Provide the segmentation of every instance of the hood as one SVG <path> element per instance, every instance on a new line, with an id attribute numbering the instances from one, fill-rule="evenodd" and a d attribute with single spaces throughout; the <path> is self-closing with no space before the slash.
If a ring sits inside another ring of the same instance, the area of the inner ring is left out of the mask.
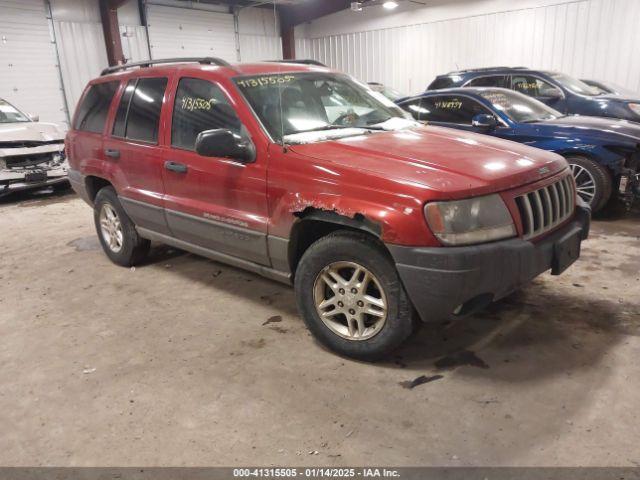
<path id="1" fill-rule="evenodd" d="M 457 198 L 501 191 L 527 184 L 555 174 L 567 167 L 566 161 L 559 155 L 517 143 L 474 133 L 439 127 L 421 126 L 414 128 L 390 132 L 377 132 L 314 143 L 290 146 L 294 152 L 356 170 L 373 173 L 383 177 L 416 184 L 441 193 L 441 198 Z"/>
<path id="2" fill-rule="evenodd" d="M 640 143 L 640 124 L 624 120 L 602 117 L 595 117 L 574 115 L 536 123 L 537 126 L 553 126 L 556 131 L 560 129 L 570 131 L 576 134 L 582 139 L 586 136 L 592 136 L 604 140 L 628 142 L 635 144 Z"/>
<path id="3" fill-rule="evenodd" d="M 607 94 L 599 95 L 593 98 L 597 100 L 605 100 L 618 102 L 623 103 L 640 103 L 640 99 L 631 96 L 624 93 L 620 94 L 609 93 Z"/>
<path id="4" fill-rule="evenodd" d="M 32 142 L 49 142 L 57 140 L 63 143 L 65 133 L 58 125 L 53 123 L 33 122 L 16 122 L 12 123 L 0 123 L 0 143 L 25 141 Z"/>

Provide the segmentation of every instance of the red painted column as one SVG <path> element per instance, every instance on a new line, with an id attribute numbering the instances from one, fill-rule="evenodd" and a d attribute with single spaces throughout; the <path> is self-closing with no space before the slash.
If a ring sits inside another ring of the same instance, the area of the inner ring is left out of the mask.
<path id="1" fill-rule="evenodd" d="M 282 43 L 283 59 L 296 59 L 295 46 L 295 28 L 292 26 L 284 26 L 281 31 Z"/>
<path id="2" fill-rule="evenodd" d="M 99 0 L 101 19 L 106 47 L 108 62 L 110 66 L 122 64 L 125 62 L 121 41 L 118 21 L 117 8 L 123 4 L 125 0 Z"/>

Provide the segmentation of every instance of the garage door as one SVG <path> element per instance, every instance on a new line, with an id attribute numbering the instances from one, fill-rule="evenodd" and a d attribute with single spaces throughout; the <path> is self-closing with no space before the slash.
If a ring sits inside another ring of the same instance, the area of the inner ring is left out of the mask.
<path id="1" fill-rule="evenodd" d="M 66 126 L 67 122 L 54 45 L 51 41 L 49 26 L 43 0 L 0 0 L 0 94 L 0 98 L 4 98 L 29 114 L 39 115 L 42 121 L 57 122 Z"/>
<path id="2" fill-rule="evenodd" d="M 149 37 L 152 59 L 179 57 L 217 56 L 231 62 L 237 61 L 235 36 L 233 15 L 229 14 L 192 9 L 154 5 L 148 5 L 147 13 Z"/>

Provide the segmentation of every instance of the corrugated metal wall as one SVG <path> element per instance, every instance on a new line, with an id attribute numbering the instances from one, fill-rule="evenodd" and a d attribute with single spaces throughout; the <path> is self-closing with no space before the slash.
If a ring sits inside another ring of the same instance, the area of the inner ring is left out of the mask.
<path id="1" fill-rule="evenodd" d="M 282 59 L 282 49 L 281 38 L 279 34 L 279 27 L 276 16 L 271 8 L 245 8 L 239 11 L 239 33 L 241 60 L 243 62 L 250 62 L 271 59 Z"/>
<path id="2" fill-rule="evenodd" d="M 458 69 L 499 65 L 522 65 L 534 68 L 559 70 L 578 77 L 608 80 L 640 92 L 640 0 L 578 0 L 557 4 L 517 10 L 516 3 L 512 11 L 407 26 L 314 38 L 297 38 L 295 55 L 299 58 L 312 58 L 349 73 L 364 81 L 379 81 L 409 93 L 416 93 L 424 89 L 436 75 Z M 360 29 L 354 24 L 354 32 Z"/>
<path id="3" fill-rule="evenodd" d="M 149 59 L 149 46 L 148 46 L 146 29 L 144 26 L 136 25 L 120 25 L 121 41 L 122 43 L 123 53 L 128 62 L 135 62 Z"/>
<path id="4" fill-rule="evenodd" d="M 107 59 L 103 31 L 100 23 L 54 21 L 56 36 L 60 58 L 60 63 L 69 111 L 72 115 L 79 99 L 88 81 L 98 75 L 101 70 L 107 65 Z"/>
<path id="5" fill-rule="evenodd" d="M 280 37 L 256 35 L 240 34 L 240 40 L 241 62 L 251 62 L 265 60 L 271 60 L 282 59 L 282 47 Z"/>
<path id="6" fill-rule="evenodd" d="M 40 116 L 41 121 L 55 122 L 64 124 L 66 117 L 56 55 L 44 2 L 40 0 L 0 0 L 0 80 L 0 96 L 27 113 Z"/>
<path id="7" fill-rule="evenodd" d="M 152 58 L 216 56 L 231 62 L 237 61 L 236 41 L 233 15 L 224 13 L 159 5 L 147 5 L 147 11 L 148 27 Z"/>

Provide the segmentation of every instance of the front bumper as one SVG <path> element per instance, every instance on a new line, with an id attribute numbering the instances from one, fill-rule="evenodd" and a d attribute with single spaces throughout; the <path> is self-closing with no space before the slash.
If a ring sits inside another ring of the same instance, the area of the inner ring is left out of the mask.
<path id="1" fill-rule="evenodd" d="M 66 161 L 52 168 L 17 169 L 13 170 L 4 170 L 0 171 L 0 196 L 6 195 L 18 191 L 44 187 L 61 183 L 68 182 L 68 166 Z M 46 175 L 36 181 L 28 181 L 27 175 L 35 172 L 43 173 Z"/>
<path id="2" fill-rule="evenodd" d="M 520 288 L 542 273 L 551 269 L 553 275 L 558 275 L 579 257 L 581 241 L 587 238 L 590 224 L 590 211 L 588 207 L 578 205 L 573 220 L 536 243 L 517 238 L 474 246 L 429 248 L 389 245 L 389 250 L 395 261 L 400 277 L 413 304 L 423 321 L 435 321 L 448 318 L 452 315 L 463 315 L 472 313 Z"/>

